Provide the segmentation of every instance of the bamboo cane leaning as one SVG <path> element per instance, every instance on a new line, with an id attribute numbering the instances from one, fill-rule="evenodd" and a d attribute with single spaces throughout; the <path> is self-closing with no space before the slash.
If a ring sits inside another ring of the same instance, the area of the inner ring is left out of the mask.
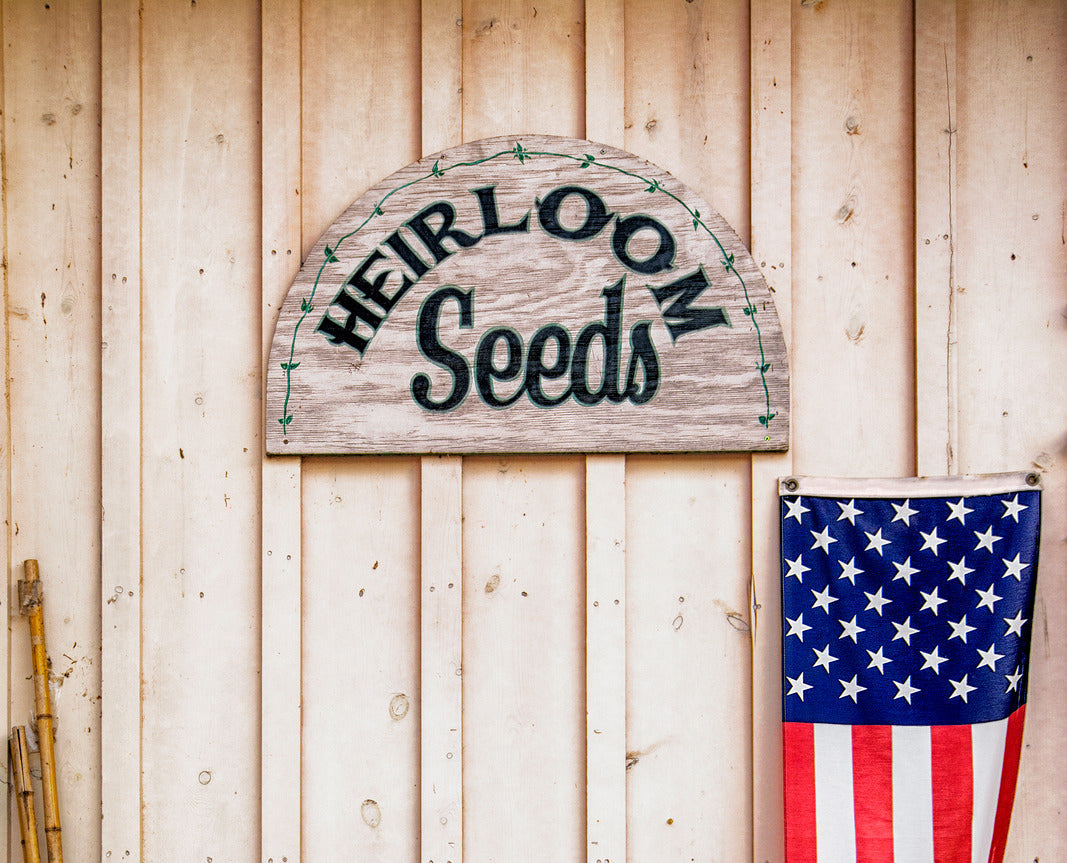
<path id="1" fill-rule="evenodd" d="M 40 863 L 40 854 L 38 842 L 33 790 L 29 766 L 29 753 L 24 726 L 14 726 L 9 743 L 12 767 L 12 775 L 16 796 L 16 800 L 24 863 Z"/>
<path id="2" fill-rule="evenodd" d="M 47 863 L 63 863 L 54 742 L 54 726 L 50 702 L 48 662 L 44 631 L 43 596 L 37 560 L 31 559 L 24 562 L 25 579 L 18 582 L 20 612 L 28 616 L 31 640 L 36 720 L 40 754 Z M 40 863 L 28 759 L 24 727 L 14 728 L 10 744 L 19 806 L 19 819 L 25 863 Z"/>

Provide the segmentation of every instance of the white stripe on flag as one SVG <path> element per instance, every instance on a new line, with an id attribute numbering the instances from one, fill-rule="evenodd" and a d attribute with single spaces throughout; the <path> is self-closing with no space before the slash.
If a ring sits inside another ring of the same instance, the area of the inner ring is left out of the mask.
<path id="1" fill-rule="evenodd" d="M 973 797 L 974 802 L 972 824 L 972 863 L 987 863 L 992 839 L 997 809 L 1004 758 L 1008 719 L 976 724 L 971 726 L 972 742 Z"/>
<path id="2" fill-rule="evenodd" d="M 856 859 L 852 757 L 852 729 L 850 725 L 815 723 L 814 728 L 815 801 L 817 836 L 817 860 L 838 863 L 855 863 Z"/>
<path id="3" fill-rule="evenodd" d="M 929 726 L 892 726 L 893 766 L 893 831 L 895 860 L 910 863 L 934 863 L 931 739 Z"/>

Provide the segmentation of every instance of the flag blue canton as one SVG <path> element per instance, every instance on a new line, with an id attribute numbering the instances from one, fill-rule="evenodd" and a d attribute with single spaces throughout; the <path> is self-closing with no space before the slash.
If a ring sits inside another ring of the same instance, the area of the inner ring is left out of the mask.
<path id="1" fill-rule="evenodd" d="M 903 725 L 956 725 L 1003 719 L 1025 702 L 1038 543 L 1040 495 L 1036 490 L 1000 494 L 910 499 L 854 499 L 801 496 L 782 496 L 783 658 L 783 717 L 790 722 Z"/>

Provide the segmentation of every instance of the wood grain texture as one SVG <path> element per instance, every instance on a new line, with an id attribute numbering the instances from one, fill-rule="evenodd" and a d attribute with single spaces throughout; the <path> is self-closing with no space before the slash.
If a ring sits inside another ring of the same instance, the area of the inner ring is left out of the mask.
<path id="1" fill-rule="evenodd" d="M 719 456 L 703 458 L 628 458 L 628 764 L 628 856 L 633 862 L 692 858 L 695 849 L 711 848 L 727 859 L 748 859 L 751 854 L 751 651 L 747 594 L 752 565 L 748 543 L 751 470 L 749 458 Z M 750 120 L 747 4 L 628 2 L 626 8 L 627 148 L 671 171 L 709 201 L 744 236 L 748 235 Z M 722 518 L 744 530 L 712 548 L 720 530 L 731 533 Z M 716 502 L 731 499 L 746 502 L 729 515 L 719 512 Z M 714 821 L 698 818 L 694 803 L 720 812 Z M 693 674 L 694 662 L 705 663 L 709 673 Z"/>
<path id="2" fill-rule="evenodd" d="M 588 141 L 532 136 L 489 139 L 428 157 L 383 181 L 350 207 L 318 242 L 296 280 L 278 320 L 268 373 L 268 450 L 277 453 L 780 450 L 788 433 L 788 363 L 764 278 L 732 230 L 699 196 L 650 163 Z M 477 362 L 508 365 L 511 382 L 532 362 L 519 357 L 537 326 L 551 323 L 566 330 L 543 349 L 540 366 L 552 375 L 511 384 L 469 378 L 482 328 L 495 326 L 519 330 L 512 355 Z M 569 358 L 588 323 L 618 320 L 616 376 L 601 371 L 602 347 L 589 352 L 589 370 L 581 377 Z M 418 213 L 443 201 L 449 208 L 431 217 L 436 232 L 446 211 L 464 233 L 454 248 L 423 243 L 400 231 Z M 431 318 L 442 342 L 466 357 L 463 383 L 428 351 L 423 315 L 431 296 L 451 285 L 452 295 Z M 675 306 L 681 287 L 666 288 L 683 278 L 695 280 L 699 293 L 688 312 Z M 567 383 L 581 380 L 594 394 L 592 406 L 581 405 Z M 618 402 L 595 395 L 604 379 L 609 390 L 631 393 Z M 572 186 L 593 192 L 566 192 L 551 209 L 536 203 Z M 475 291 L 462 320 L 456 288 Z M 698 307 L 717 319 L 688 330 Z M 420 277 L 409 289 L 400 287 L 400 266 Z M 474 187 L 495 189 L 493 205 L 468 191 Z M 431 258 L 401 265 L 405 250 Z M 373 306 L 359 298 L 375 290 L 386 292 Z M 619 312 L 600 293 L 618 291 Z M 363 278 L 362 296 L 345 284 L 353 278 Z M 585 241 L 569 239 L 590 223 Z M 540 408 L 531 389 L 536 383 L 543 393 Z M 669 294 L 641 290 L 646 281 Z M 640 331 L 646 341 L 638 364 Z M 499 226 L 526 226 L 501 232 Z"/>
<path id="3" fill-rule="evenodd" d="M 792 161 L 795 178 L 793 205 L 793 345 L 794 467 L 799 472 L 845 475 L 909 475 L 914 469 L 914 234 L 911 197 L 913 171 L 911 86 L 913 63 L 912 11 L 905 5 L 843 1 L 794 7 Z"/>
<path id="4" fill-rule="evenodd" d="M 420 621 L 420 662 L 421 666 L 420 711 L 421 861 L 463 862 L 463 592 L 463 541 L 462 458 L 429 456 L 421 460 Z"/>
<path id="5" fill-rule="evenodd" d="M 1067 838 L 1059 814 L 1067 803 L 1067 790 L 1061 780 L 1066 758 L 1056 742 L 1067 732 L 1063 695 L 1067 680 L 1063 659 L 1067 649 L 1067 601 L 1062 574 L 1067 558 L 1062 538 L 1067 532 L 1067 479 L 1064 467 L 1064 430 L 1067 426 L 1067 399 L 1063 398 L 1063 368 L 1067 367 L 1067 346 L 1062 292 L 1048 287 L 1061 284 L 1067 265 L 1067 247 L 1064 243 L 1064 190 L 1067 186 L 1067 134 L 1063 88 L 1050 85 L 1067 63 L 1067 11 L 1059 2 L 963 4 L 957 9 L 957 175 L 958 179 L 956 265 L 958 289 L 959 471 L 966 472 L 1035 468 L 1041 472 L 1044 489 L 1040 569 L 1034 613 L 1027 718 L 1019 786 L 1005 860 L 1013 863 L 1067 856 Z"/>
<path id="6" fill-rule="evenodd" d="M 416 459 L 302 460 L 302 746 L 301 810 L 304 860 L 321 860 L 341 855 L 363 860 L 417 860 L 420 853 L 420 594 L 419 519 L 420 465 Z M 420 156 L 420 3 L 376 4 L 317 2 L 302 5 L 302 217 L 305 252 L 339 212 L 382 175 Z M 321 51 L 328 44 L 345 45 L 344 51 Z"/>
<path id="7" fill-rule="evenodd" d="M 64 839 L 92 860 L 100 855 L 100 539 L 100 314 L 100 81 L 99 8 L 91 3 L 7 4 L 3 10 L 4 176 L 6 212 L 6 383 L 10 426 L 10 471 L 8 573 L 21 572 L 24 559 L 39 559 L 45 597 L 44 623 L 54 684 L 50 703 L 57 719 L 55 747 Z M 30 634 L 27 619 L 9 616 L 9 707 L 14 723 L 30 725 L 32 703 Z M 21 856 L 15 831 L 7 832 L 11 860 Z"/>
<path id="8" fill-rule="evenodd" d="M 956 276 L 957 166 L 957 4 L 954 0 L 919 0 L 915 6 L 915 131 L 916 381 L 917 470 L 920 475 L 937 475 L 956 472 L 958 443 L 958 288 Z"/>
<path id="9" fill-rule="evenodd" d="M 301 462 L 295 457 L 261 461 L 261 593 L 262 615 L 261 654 L 261 813 L 260 860 L 301 861 L 301 663 L 293 660 L 301 653 Z M 301 114 L 288 108 L 301 102 L 301 17 L 299 0 L 268 0 L 261 5 L 261 108 L 262 122 L 261 169 L 262 228 L 261 357 L 265 369 L 275 317 L 287 289 L 299 267 L 302 244 L 301 181 Z"/>
<path id="10" fill-rule="evenodd" d="M 619 455 L 588 455 L 585 466 L 586 542 L 585 557 L 586 593 L 585 599 L 586 637 L 585 686 L 586 716 L 586 861 L 626 860 L 626 586 L 626 457 Z"/>
<path id="11" fill-rule="evenodd" d="M 422 862 L 463 863 L 463 835 L 463 558 L 462 457 L 424 456 L 421 461 L 420 710 L 420 837 Z M 458 0 L 424 0 L 421 12 L 422 92 L 422 154 L 459 144 L 462 137 L 462 3 Z"/>
<path id="12" fill-rule="evenodd" d="M 562 859 L 585 859 L 586 739 L 585 682 L 584 543 L 582 494 L 584 459 L 524 456 L 515 458 L 473 457 L 464 458 L 464 617 L 463 684 L 465 856 L 468 860 L 506 859 L 524 862 L 542 859 L 548 849 Z"/>
<path id="13" fill-rule="evenodd" d="M 143 503 L 143 854 L 145 859 L 236 859 L 256 852 L 261 838 L 258 821 L 260 760 L 258 729 L 260 714 L 260 528 L 261 409 L 253 395 L 261 366 L 260 217 L 260 110 L 257 68 L 261 54 L 258 7 L 200 4 L 144 6 L 142 38 L 143 481 L 146 492 Z"/>
<path id="14" fill-rule="evenodd" d="M 128 850 L 139 861 L 141 849 L 141 543 L 141 262 L 141 161 L 140 22 L 137 2 L 107 4 L 101 8 L 101 208 L 102 226 L 101 249 L 102 312 L 101 329 L 101 573 L 102 642 L 101 647 L 101 855 L 120 858 Z"/>
<path id="15" fill-rule="evenodd" d="M 420 851 L 420 702 L 419 623 L 421 590 L 418 519 L 420 481 L 418 460 L 402 459 L 306 459 L 303 468 L 303 692 L 302 799 L 303 857 L 309 861 L 330 858 L 343 848 L 354 860 L 419 860 Z"/>
<path id="16" fill-rule="evenodd" d="M 752 555 L 751 600 L 752 640 L 752 724 L 753 860 L 760 863 L 784 858 L 781 712 L 781 563 L 778 543 L 779 507 L 774 491 L 777 477 L 792 473 L 792 458 L 789 452 L 778 454 L 753 454 L 751 473 L 751 533 Z M 792 172 L 791 150 L 780 143 L 789 137 L 792 119 L 791 8 L 790 0 L 760 0 L 751 4 L 750 27 L 751 63 L 751 199 L 753 256 L 769 282 L 787 346 L 792 343 L 792 232 L 791 228 Z"/>

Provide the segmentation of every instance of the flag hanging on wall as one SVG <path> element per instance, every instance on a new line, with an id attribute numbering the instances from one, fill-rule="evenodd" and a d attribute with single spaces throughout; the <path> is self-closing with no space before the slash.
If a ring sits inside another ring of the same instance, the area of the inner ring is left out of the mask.
<path id="1" fill-rule="evenodd" d="M 784 479 L 780 484 L 783 610 L 783 718 L 786 862 L 796 863 L 1002 863 L 1021 752 L 1040 522 L 1039 478 L 1031 473 L 980 477 L 897 480 Z"/>

